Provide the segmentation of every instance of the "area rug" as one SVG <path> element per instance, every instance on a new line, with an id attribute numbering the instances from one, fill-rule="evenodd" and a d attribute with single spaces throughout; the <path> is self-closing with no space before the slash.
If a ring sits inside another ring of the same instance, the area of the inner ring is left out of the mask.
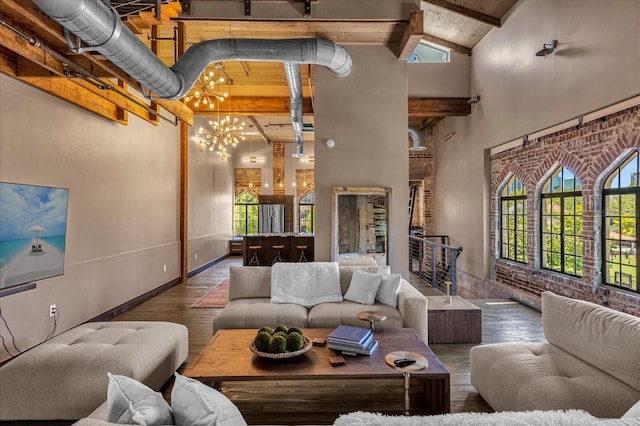
<path id="1" fill-rule="evenodd" d="M 428 416 L 387 416 L 376 413 L 354 412 L 346 415 L 342 415 L 334 422 L 334 426 L 429 426 L 433 425 L 442 426 L 535 426 L 584 426 L 601 424 L 600 420 L 581 410 L 554 410 L 544 411 L 536 410 L 534 411 L 486 413 L 462 413 Z"/>
<path id="2" fill-rule="evenodd" d="M 223 281 L 217 286 L 211 290 L 206 294 L 193 303 L 190 307 L 193 308 L 222 308 L 226 306 L 229 300 L 229 279 Z"/>

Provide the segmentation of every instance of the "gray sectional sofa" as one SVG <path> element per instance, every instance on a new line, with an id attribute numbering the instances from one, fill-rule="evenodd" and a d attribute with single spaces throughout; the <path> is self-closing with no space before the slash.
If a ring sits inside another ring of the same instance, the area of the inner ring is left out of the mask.
<path id="1" fill-rule="evenodd" d="M 272 303 L 271 283 L 272 267 L 250 266 L 231 266 L 230 271 L 229 303 L 213 321 L 213 332 L 222 329 L 256 328 L 281 324 L 303 328 L 334 328 L 341 324 L 363 327 L 369 327 L 366 323 L 356 317 L 360 311 L 379 311 L 387 314 L 387 319 L 377 324 L 376 327 L 413 328 L 424 341 L 428 343 L 427 310 L 427 298 L 402 278 L 397 298 L 397 308 L 376 301 L 372 306 L 347 300 L 336 302 L 320 303 L 310 307 L 294 303 Z M 354 269 L 372 273 L 382 271 L 388 274 L 388 267 L 343 265 L 337 265 L 339 272 L 339 282 L 341 297 L 346 294 L 350 286 Z"/>
<path id="2" fill-rule="evenodd" d="M 545 291 L 542 295 L 542 319 L 544 335 L 549 343 L 505 343 L 477 346 L 471 349 L 470 368 L 471 383 L 495 411 L 582 409 L 597 417 L 606 418 L 617 418 L 640 400 L 640 318 L 591 303 L 561 296 Z"/>

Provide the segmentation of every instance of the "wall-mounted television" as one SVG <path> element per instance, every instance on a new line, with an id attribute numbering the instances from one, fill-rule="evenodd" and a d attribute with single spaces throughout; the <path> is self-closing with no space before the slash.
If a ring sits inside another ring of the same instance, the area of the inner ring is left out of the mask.
<path id="1" fill-rule="evenodd" d="M 0 182 L 0 291 L 25 284 L 63 274 L 64 270 L 68 201 L 68 189 L 52 187 Z"/>

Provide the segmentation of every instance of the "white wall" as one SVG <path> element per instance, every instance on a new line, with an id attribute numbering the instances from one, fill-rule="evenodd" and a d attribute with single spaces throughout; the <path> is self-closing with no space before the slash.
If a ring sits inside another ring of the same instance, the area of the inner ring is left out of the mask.
<path id="1" fill-rule="evenodd" d="M 163 121 L 156 127 L 130 115 L 128 127 L 113 123 L 0 74 L 0 181 L 69 188 L 67 237 L 64 275 L 38 282 L 37 289 L 0 298 L 2 313 L 15 335 L 18 348 L 24 350 L 38 343 L 50 327 L 49 304 L 56 304 L 59 311 L 58 332 L 63 331 L 149 291 L 180 276 L 178 217 L 179 186 L 178 179 L 179 156 L 177 127 Z M 8 335 L 2 323 L 2 336 Z M 7 355 L 0 349 L 0 360 Z"/>
<path id="2" fill-rule="evenodd" d="M 481 96 L 481 102 L 473 106 L 471 116 L 445 119 L 436 129 L 436 233 L 450 235 L 452 244 L 465 247 L 460 259 L 460 269 L 482 279 L 488 276 L 489 238 L 488 172 L 485 151 L 489 148 L 632 96 L 640 93 L 640 39 L 637 28 L 640 23 L 640 2 L 633 0 L 589 0 L 579 1 L 521 0 L 510 13 L 502 27 L 494 29 L 473 49 L 470 93 Z M 544 43 L 554 39 L 560 41 L 556 53 L 545 59 L 534 56 Z M 437 142 L 453 129 L 456 133 L 452 139 L 444 143 Z"/>
<path id="3" fill-rule="evenodd" d="M 451 50 L 450 55 L 450 62 L 446 63 L 407 63 L 408 77 L 408 93 L 410 97 L 460 98 L 470 97 L 470 80 L 471 57 Z"/>
<path id="4" fill-rule="evenodd" d="M 407 63 L 399 60 L 392 50 L 384 46 L 346 45 L 347 49 L 353 60 L 353 70 L 349 76 L 342 78 L 337 77 L 328 70 L 318 67 L 316 71 L 315 92 L 315 134 L 316 230 L 324 230 L 315 234 L 315 260 L 328 261 L 331 255 L 331 189 L 335 186 L 384 186 L 392 188 L 390 213 L 391 220 L 389 232 L 392 254 L 390 265 L 395 273 L 408 273 L 408 201 L 407 100 Z M 336 143 L 334 148 L 328 148 L 325 144 L 328 139 L 333 139 Z"/>
<path id="5" fill-rule="evenodd" d="M 197 134 L 199 127 L 208 126 L 205 119 L 200 116 L 194 116 L 194 124 L 189 130 L 189 175 L 188 190 L 189 194 L 188 217 L 188 270 L 191 271 L 215 259 L 225 256 L 229 252 L 228 241 L 233 235 L 233 208 L 234 196 L 233 192 L 234 174 L 232 161 L 223 161 L 221 156 L 215 152 L 206 151 L 202 152 L 198 150 L 198 139 Z"/>

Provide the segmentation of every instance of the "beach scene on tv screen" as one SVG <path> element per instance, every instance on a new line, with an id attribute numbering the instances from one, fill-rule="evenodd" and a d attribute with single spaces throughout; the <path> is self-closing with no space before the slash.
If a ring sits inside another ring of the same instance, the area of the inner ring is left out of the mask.
<path id="1" fill-rule="evenodd" d="M 47 278 L 63 274 L 64 270 L 68 197 L 68 189 L 8 183 L 2 182 L 0 186 L 0 289 Z"/>

